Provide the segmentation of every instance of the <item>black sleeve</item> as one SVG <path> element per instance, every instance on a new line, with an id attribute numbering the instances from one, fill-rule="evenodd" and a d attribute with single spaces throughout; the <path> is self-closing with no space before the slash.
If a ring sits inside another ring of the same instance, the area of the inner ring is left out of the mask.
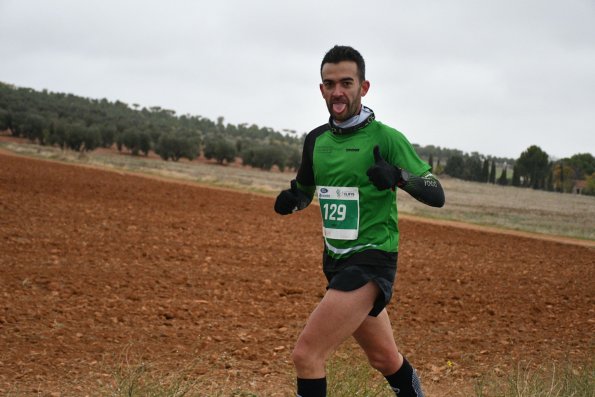
<path id="1" fill-rule="evenodd" d="M 439 181 L 431 174 L 428 174 L 422 177 L 411 175 L 408 180 L 403 186 L 398 186 L 419 201 L 427 205 L 434 207 L 442 207 L 445 203 L 445 198 L 444 191 Z"/>
<path id="2" fill-rule="evenodd" d="M 306 137 L 304 143 L 302 154 L 302 160 L 296 178 L 297 182 L 301 185 L 311 187 L 315 186 L 313 163 L 313 155 L 316 138 L 329 129 L 328 124 L 325 124 L 311 131 Z"/>

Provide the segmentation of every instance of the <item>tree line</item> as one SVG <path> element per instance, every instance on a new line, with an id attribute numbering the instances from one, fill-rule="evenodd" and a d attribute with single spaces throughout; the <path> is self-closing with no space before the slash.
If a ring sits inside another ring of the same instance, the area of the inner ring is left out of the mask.
<path id="1" fill-rule="evenodd" d="M 156 106 L 147 108 L 135 104 L 129 105 L 120 101 L 111 102 L 106 99 L 91 99 L 69 94 L 33 90 L 0 82 L 0 131 L 8 130 L 13 136 L 27 138 L 33 142 L 82 152 L 115 145 L 119 151 L 146 156 L 153 151 L 165 160 L 177 161 L 183 158 L 193 160 L 202 155 L 221 164 L 227 164 L 241 159 L 242 164 L 268 170 L 276 166 L 281 170 L 298 168 L 301 161 L 301 151 L 305 134 L 298 136 L 295 131 L 286 130 L 282 133 L 271 128 L 245 123 L 237 125 L 226 123 L 222 116 L 213 121 L 205 117 L 190 115 L 176 115 L 175 111 Z M 416 150 L 432 167 L 433 172 L 471 181 L 574 193 L 579 188 L 583 194 L 595 195 L 595 160 L 591 154 L 585 153 L 554 161 L 537 146 L 531 146 L 516 159 L 485 156 L 476 152 L 468 154 L 456 149 L 450 149 L 432 145 L 422 146 L 413 144 Z"/>
<path id="2" fill-rule="evenodd" d="M 537 189 L 566 193 L 579 193 L 587 195 L 595 195 L 595 159 L 591 153 L 580 153 L 567 158 L 556 160 L 550 159 L 549 155 L 536 145 L 532 145 L 520 154 L 519 158 L 515 160 L 506 160 L 482 156 L 477 153 L 470 154 L 462 153 L 454 154 L 449 157 L 445 166 L 438 168 L 438 173 L 442 172 L 453 177 L 471 181 Z"/>
<path id="3" fill-rule="evenodd" d="M 201 154 L 222 164 L 233 162 L 239 157 L 244 164 L 268 170 L 275 166 L 281 170 L 299 167 L 303 138 L 292 134 L 283 134 L 268 127 L 260 127 L 255 124 L 225 124 L 223 116 L 214 121 L 204 117 L 186 114 L 178 116 L 175 111 L 156 106 L 147 108 L 135 104 L 129 105 L 120 101 L 111 102 L 106 99 L 90 99 L 70 94 L 49 92 L 23 88 L 0 82 L 0 131 L 8 130 L 13 136 L 26 138 L 41 145 L 50 145 L 82 152 L 90 151 L 103 147 L 108 148 L 115 145 L 119 151 L 146 156 L 153 151 L 165 160 L 177 161 L 183 158 L 194 160 Z"/>

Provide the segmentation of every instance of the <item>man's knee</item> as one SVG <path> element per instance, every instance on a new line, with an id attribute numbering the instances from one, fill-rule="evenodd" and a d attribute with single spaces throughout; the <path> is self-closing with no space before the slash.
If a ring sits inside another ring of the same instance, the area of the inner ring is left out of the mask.
<path id="1" fill-rule="evenodd" d="M 308 358 L 307 353 L 302 349 L 301 349 L 297 346 L 295 346 L 294 350 L 293 350 L 291 355 L 291 359 L 294 364 L 295 368 L 302 368 L 306 366 L 307 366 L 307 362 Z"/>
<path id="2" fill-rule="evenodd" d="M 319 367 L 324 367 L 324 357 L 320 356 L 318 353 L 307 348 L 307 345 L 298 343 L 292 352 L 291 357 L 292 360 L 296 369 L 306 371 L 315 370 Z"/>
<path id="3" fill-rule="evenodd" d="M 402 364 L 402 360 L 397 352 L 397 355 L 392 349 L 388 350 L 376 351 L 367 355 L 370 365 L 384 375 L 391 374 L 397 371 Z"/>

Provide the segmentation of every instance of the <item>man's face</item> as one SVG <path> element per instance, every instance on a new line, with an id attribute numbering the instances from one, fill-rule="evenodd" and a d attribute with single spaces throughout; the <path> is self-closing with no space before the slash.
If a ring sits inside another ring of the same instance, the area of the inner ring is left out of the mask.
<path id="1" fill-rule="evenodd" d="M 365 96 L 369 88 L 370 84 L 367 80 L 360 82 L 358 76 L 357 63 L 350 61 L 343 61 L 338 63 L 325 63 L 321 69 L 322 81 L 320 88 L 322 95 L 326 102 L 329 112 L 335 121 L 342 122 L 359 113 L 361 102 L 361 97 Z"/>

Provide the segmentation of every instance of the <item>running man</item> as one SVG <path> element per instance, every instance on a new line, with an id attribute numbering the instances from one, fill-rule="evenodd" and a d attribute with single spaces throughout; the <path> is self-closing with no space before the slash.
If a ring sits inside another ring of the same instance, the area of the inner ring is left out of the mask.
<path id="1" fill-rule="evenodd" d="M 365 79 L 365 61 L 358 51 L 349 46 L 335 46 L 326 53 L 322 61 L 320 90 L 330 113 L 330 121 L 307 134 L 303 149 L 301 166 L 289 189 L 282 191 L 277 197 L 274 208 L 277 213 L 285 215 L 307 208 L 316 192 L 320 205 L 324 241 L 323 270 L 328 281 L 327 292 L 309 318 L 295 345 L 292 355 L 297 377 L 297 396 L 302 397 L 326 397 L 326 382 L 325 363 L 330 354 L 351 335 L 364 351 L 372 367 L 382 373 L 398 397 L 423 397 L 417 373 L 399 351 L 395 342 L 391 324 L 385 307 L 391 299 L 397 266 L 399 232 L 397 222 L 396 188 L 400 188 L 421 202 L 434 207 L 443 207 L 445 199 L 441 184 L 430 172 L 430 166 L 421 160 L 403 134 L 377 120 L 372 110 L 362 105 L 361 98 L 367 94 L 371 83 Z"/>

